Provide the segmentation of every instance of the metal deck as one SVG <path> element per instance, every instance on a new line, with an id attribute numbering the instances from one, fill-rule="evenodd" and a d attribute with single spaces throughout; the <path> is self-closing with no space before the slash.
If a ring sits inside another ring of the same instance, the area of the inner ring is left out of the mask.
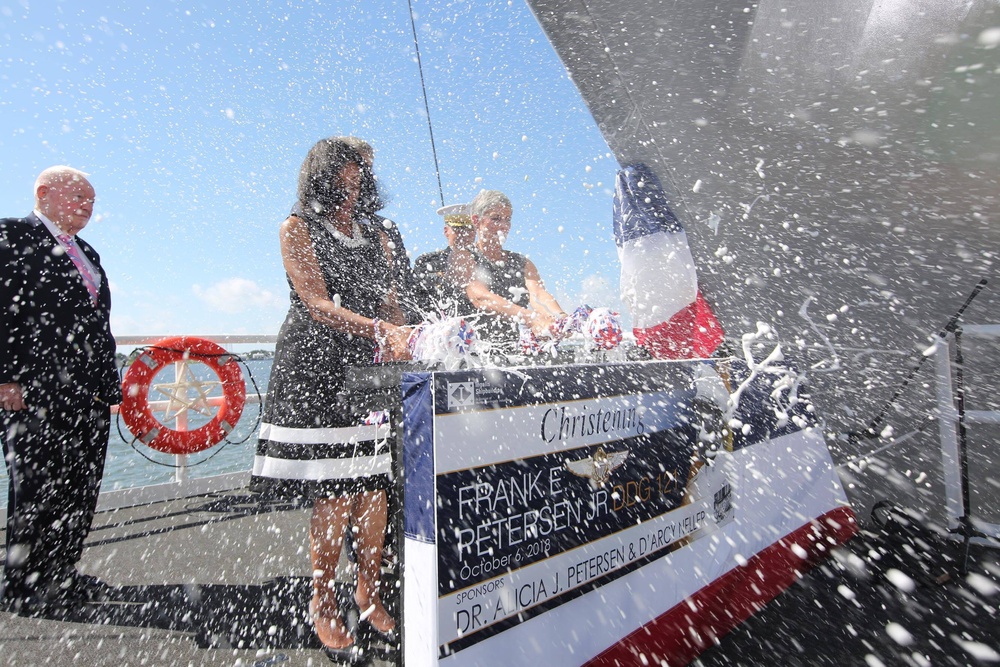
<path id="1" fill-rule="evenodd" d="M 117 601 L 95 605 L 64 620 L 27 619 L 0 612 L 0 665 L 188 665 L 293 666 L 330 664 L 321 651 L 308 620 L 307 608 L 311 590 L 308 537 L 309 509 L 283 504 L 264 504 L 240 489 L 98 512 L 80 568 L 122 588 Z M 702 667 L 785 665 L 974 665 L 1000 662 L 1000 551 L 973 544 L 969 578 L 954 576 L 944 585 L 932 582 L 941 573 L 930 568 L 925 576 L 901 577 L 888 568 L 906 569 L 906 562 L 892 560 L 898 553 L 882 551 L 883 566 L 873 568 L 871 555 L 887 544 L 864 532 L 721 641 L 701 637 L 711 647 L 694 663 Z M 636 656 L 634 665 L 663 665 L 661 656 Z M 959 543 L 944 546 L 953 559 L 961 555 Z M 347 580 L 349 562 L 344 558 L 339 579 Z M 391 665 L 394 661 L 385 656 L 374 665 Z"/>
<path id="2" fill-rule="evenodd" d="M 97 513 L 79 569 L 123 588 L 115 601 L 94 605 L 63 620 L 28 619 L 0 612 L 0 665 L 243 665 L 331 665 L 321 650 L 308 619 L 308 602 L 312 594 L 308 542 L 309 509 L 283 504 L 263 504 L 244 491 L 238 490 Z M 344 557 L 341 578 L 346 578 L 348 562 Z"/>

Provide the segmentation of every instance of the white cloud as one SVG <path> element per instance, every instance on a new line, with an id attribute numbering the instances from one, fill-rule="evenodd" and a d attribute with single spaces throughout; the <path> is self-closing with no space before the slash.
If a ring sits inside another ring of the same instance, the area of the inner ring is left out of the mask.
<path id="1" fill-rule="evenodd" d="M 232 314 L 253 310 L 276 308 L 283 308 L 288 304 L 285 300 L 271 292 L 262 288 L 254 281 L 242 278 L 234 277 L 216 283 L 204 288 L 197 284 L 192 286 L 193 293 L 204 302 L 219 311 Z"/>

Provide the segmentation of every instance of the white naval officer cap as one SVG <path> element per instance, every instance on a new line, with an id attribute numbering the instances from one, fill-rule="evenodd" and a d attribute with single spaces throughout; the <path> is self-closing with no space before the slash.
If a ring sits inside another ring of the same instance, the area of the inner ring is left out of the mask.
<path id="1" fill-rule="evenodd" d="M 471 226 L 472 223 L 469 206 L 466 202 L 461 204 L 454 204 L 441 207 L 437 210 L 437 214 L 443 216 L 445 224 L 452 227 L 462 227 Z"/>

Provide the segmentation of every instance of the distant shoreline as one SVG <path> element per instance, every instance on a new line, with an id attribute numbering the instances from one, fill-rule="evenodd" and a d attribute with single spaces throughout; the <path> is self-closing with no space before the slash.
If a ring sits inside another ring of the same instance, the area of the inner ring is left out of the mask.
<path id="1" fill-rule="evenodd" d="M 238 354 L 240 358 L 246 361 L 253 360 L 272 360 L 274 357 L 274 350 L 258 349 Z M 134 358 L 135 352 L 131 355 L 127 355 L 119 352 L 116 355 L 116 363 L 119 368 L 126 368 L 130 365 Z"/>

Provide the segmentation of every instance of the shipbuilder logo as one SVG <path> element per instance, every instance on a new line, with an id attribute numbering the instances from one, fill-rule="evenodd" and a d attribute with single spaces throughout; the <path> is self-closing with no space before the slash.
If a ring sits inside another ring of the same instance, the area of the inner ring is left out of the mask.
<path id="1" fill-rule="evenodd" d="M 470 381 L 457 383 L 449 382 L 447 386 L 447 403 L 449 409 L 475 406 L 475 383 Z"/>
<path id="2" fill-rule="evenodd" d="M 732 490 L 730 484 L 727 483 L 714 493 L 714 505 L 713 509 L 716 522 L 721 523 L 732 514 L 733 507 L 732 500 Z"/>

